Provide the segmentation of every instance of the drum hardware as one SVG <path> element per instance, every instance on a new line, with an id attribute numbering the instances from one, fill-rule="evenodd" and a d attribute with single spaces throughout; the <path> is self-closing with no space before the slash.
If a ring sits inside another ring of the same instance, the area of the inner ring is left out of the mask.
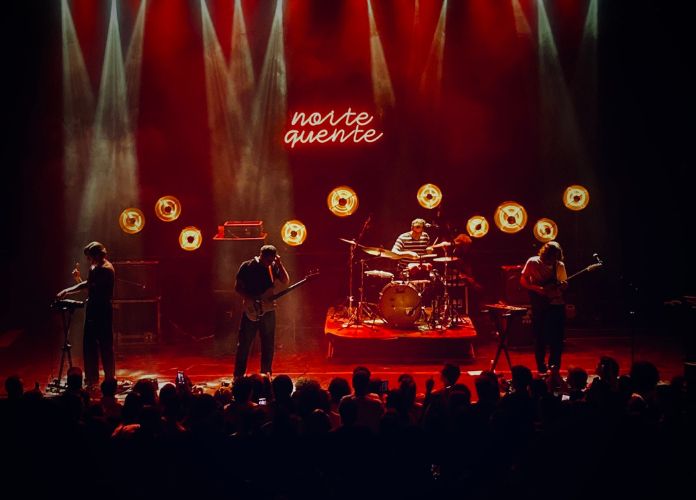
<path id="1" fill-rule="evenodd" d="M 366 259 L 361 259 L 361 275 L 359 290 L 359 299 L 356 307 L 353 308 L 347 320 L 338 330 L 341 330 L 356 325 L 364 325 L 374 330 L 376 329 L 374 325 L 376 321 L 380 319 L 384 320 L 377 309 L 371 304 L 365 301 L 364 292 L 364 277 L 371 271 L 365 271 L 365 265 Z M 389 273 L 382 271 L 377 271 L 383 276 L 385 274 L 393 276 Z M 377 276 L 377 274 L 368 274 L 371 276 Z"/>
<path id="2" fill-rule="evenodd" d="M 363 224 L 358 236 L 353 240 L 339 238 L 340 241 L 350 244 L 349 257 L 349 261 L 348 265 L 349 269 L 349 284 L 348 307 L 348 314 L 352 317 L 355 311 L 353 305 L 354 298 L 353 293 L 353 268 L 355 256 L 355 247 L 364 247 L 359 243 L 363 236 L 366 229 L 367 229 L 371 216 L 368 217 Z"/>
<path id="3" fill-rule="evenodd" d="M 364 272 L 364 275 L 386 279 L 390 279 L 390 280 L 394 278 L 394 274 L 390 272 L 379 270 L 369 270 Z"/>
<path id="4" fill-rule="evenodd" d="M 448 276 L 448 263 L 459 259 L 455 256 L 450 256 L 446 255 L 443 257 L 438 257 L 432 260 L 435 262 L 440 262 L 444 263 L 444 270 L 442 276 L 445 278 L 436 277 L 443 283 L 443 290 L 441 300 L 437 301 L 437 304 L 433 306 L 433 310 L 430 321 L 433 328 L 443 329 L 456 328 L 467 323 L 465 319 L 461 317 L 449 294 L 446 277 Z M 465 312 L 468 316 L 468 290 L 465 290 L 466 297 L 465 302 L 466 308 Z M 441 246 L 447 255 L 447 245 Z"/>

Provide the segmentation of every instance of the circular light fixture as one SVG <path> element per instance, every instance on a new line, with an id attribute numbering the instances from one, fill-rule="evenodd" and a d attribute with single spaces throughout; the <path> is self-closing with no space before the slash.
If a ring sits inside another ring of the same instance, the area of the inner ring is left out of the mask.
<path id="1" fill-rule="evenodd" d="M 569 209 L 575 211 L 580 211 L 587 207 L 590 198 L 588 189 L 580 185 L 570 185 L 565 191 L 563 197 L 564 205 Z"/>
<path id="2" fill-rule="evenodd" d="M 307 236 L 307 230 L 305 225 L 300 220 L 289 220 L 282 226 L 281 233 L 282 240 L 288 245 L 293 246 L 299 246 L 304 242 Z"/>
<path id="3" fill-rule="evenodd" d="M 140 232 L 143 228 L 145 224 L 145 218 L 143 212 L 137 208 L 131 208 L 127 208 L 122 211 L 119 217 L 119 224 L 123 232 L 130 234 L 134 234 Z"/>
<path id="4" fill-rule="evenodd" d="M 442 199 L 442 192 L 438 186 L 433 184 L 425 184 L 419 188 L 417 194 L 417 198 L 420 205 L 425 208 L 430 209 L 434 209 L 441 203 Z"/>
<path id="5" fill-rule="evenodd" d="M 552 220 L 547 218 L 542 218 L 535 223 L 534 230 L 534 235 L 538 241 L 545 243 L 556 239 L 558 235 L 558 227 L 556 223 Z"/>
<path id="6" fill-rule="evenodd" d="M 502 231 L 509 234 L 516 233 L 523 229 L 527 221 L 527 213 L 523 206 L 513 201 L 507 201 L 500 205 L 496 210 L 494 218 L 496 226 Z"/>
<path id="7" fill-rule="evenodd" d="M 179 201 L 176 197 L 169 195 L 160 198 L 155 205 L 155 212 L 157 217 L 162 221 L 169 222 L 176 220 L 181 214 L 181 205 Z"/>
<path id="8" fill-rule="evenodd" d="M 182 249 L 188 251 L 192 251 L 196 250 L 201 246 L 202 242 L 202 236 L 201 232 L 197 227 L 193 226 L 188 226 L 183 229 L 180 233 L 179 238 L 179 243 Z"/>
<path id="9" fill-rule="evenodd" d="M 330 211 L 335 215 L 341 217 L 345 217 L 354 213 L 358 207 L 358 198 L 356 192 L 351 188 L 347 186 L 340 186 L 333 189 L 329 194 L 327 198 L 327 204 Z"/>
<path id="10" fill-rule="evenodd" d="M 473 215 L 467 222 L 467 231 L 470 236 L 476 238 L 480 238 L 484 236 L 488 233 L 489 228 L 489 224 L 485 217 L 480 215 Z"/>

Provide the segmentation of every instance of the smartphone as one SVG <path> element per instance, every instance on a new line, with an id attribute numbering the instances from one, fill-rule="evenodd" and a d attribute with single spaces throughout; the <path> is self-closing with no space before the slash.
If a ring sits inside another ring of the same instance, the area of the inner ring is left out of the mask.
<path id="1" fill-rule="evenodd" d="M 380 384 L 380 393 L 383 394 L 387 393 L 389 389 L 388 388 L 388 380 L 382 380 Z"/>
<path id="2" fill-rule="evenodd" d="M 179 385 L 185 385 L 184 371 L 177 371 L 176 380 L 176 384 Z"/>
<path id="3" fill-rule="evenodd" d="M 267 403 L 267 402 L 266 398 L 262 397 L 260 397 L 258 402 L 260 406 L 261 405 L 266 405 Z"/>

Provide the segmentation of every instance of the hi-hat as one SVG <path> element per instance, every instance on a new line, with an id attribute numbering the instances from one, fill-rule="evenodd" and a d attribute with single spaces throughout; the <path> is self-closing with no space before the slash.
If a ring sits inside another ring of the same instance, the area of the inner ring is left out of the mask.
<path id="1" fill-rule="evenodd" d="M 434 259 L 435 262 L 450 262 L 459 260 L 459 258 L 455 256 L 450 256 L 446 257 L 439 257 Z"/>
<path id="2" fill-rule="evenodd" d="M 364 252 L 370 255 L 392 259 L 397 260 L 402 258 L 402 256 L 391 251 L 383 248 L 373 247 L 363 246 L 365 247 L 361 247 Z"/>

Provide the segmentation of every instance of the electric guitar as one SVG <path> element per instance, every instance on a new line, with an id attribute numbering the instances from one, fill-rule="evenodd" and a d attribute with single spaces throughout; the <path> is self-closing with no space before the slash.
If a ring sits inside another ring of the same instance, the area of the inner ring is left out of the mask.
<path id="1" fill-rule="evenodd" d="M 282 285 L 274 283 L 274 286 L 265 291 L 262 295 L 254 299 L 243 299 L 243 307 L 244 313 L 249 320 L 258 322 L 265 313 L 275 310 L 276 306 L 275 301 L 285 295 L 319 275 L 319 270 L 312 270 L 301 280 L 278 292 L 278 288 Z"/>
<path id="2" fill-rule="evenodd" d="M 529 291 L 531 305 L 535 309 L 545 308 L 551 304 L 552 299 L 561 297 L 562 293 L 561 283 L 557 279 L 553 278 L 539 285 L 545 289 L 543 294 L 530 290 Z M 595 255 L 598 261 L 584 268 L 568 277 L 565 281 L 566 283 L 580 275 L 586 272 L 591 272 L 603 267 L 603 262 Z"/>

